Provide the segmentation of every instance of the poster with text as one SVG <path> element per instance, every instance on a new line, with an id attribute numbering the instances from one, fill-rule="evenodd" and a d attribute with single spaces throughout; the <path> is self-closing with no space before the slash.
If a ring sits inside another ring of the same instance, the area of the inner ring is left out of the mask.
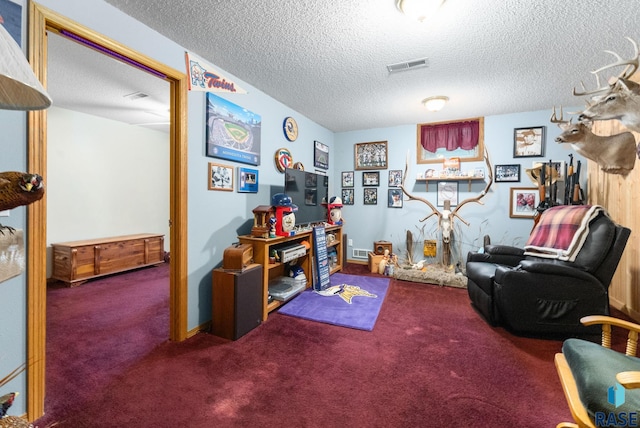
<path id="1" fill-rule="evenodd" d="M 252 165 L 260 165 L 261 123 L 261 116 L 211 93 L 206 93 L 206 156 L 224 159 Z"/>

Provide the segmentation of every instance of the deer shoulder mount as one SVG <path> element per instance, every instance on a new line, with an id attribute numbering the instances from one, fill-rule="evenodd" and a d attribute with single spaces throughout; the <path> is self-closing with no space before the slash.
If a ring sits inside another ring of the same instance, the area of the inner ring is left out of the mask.
<path id="1" fill-rule="evenodd" d="M 624 132 L 610 136 L 599 136 L 593 133 L 588 125 L 583 122 L 572 123 L 572 120 L 563 120 L 562 107 L 560 109 L 560 118 L 556 118 L 556 112 L 554 107 L 550 121 L 557 124 L 563 132 L 554 140 L 559 143 L 569 143 L 580 154 L 597 163 L 604 172 L 615 174 L 626 175 L 634 168 L 636 157 L 636 144 L 634 135 L 630 132 Z"/>
<path id="2" fill-rule="evenodd" d="M 408 173 L 408 168 L 409 160 L 407 154 L 405 169 L 400 187 L 403 192 L 408 198 L 408 200 L 414 200 L 422 202 L 430 208 L 432 212 L 419 221 L 422 222 L 435 215 L 438 219 L 438 228 L 442 235 L 442 242 L 446 244 L 450 243 L 453 227 L 453 220 L 457 218 L 469 227 L 469 223 L 462 218 L 458 213 L 461 208 L 468 203 L 475 202 L 483 205 L 482 199 L 488 192 L 493 182 L 493 172 L 486 148 L 485 147 L 484 158 L 487 168 L 489 180 L 486 185 L 483 191 L 475 197 L 468 198 L 459 203 L 452 212 L 450 208 L 450 201 L 446 201 L 442 211 L 438 210 L 431 202 L 426 199 L 410 194 L 405 187 L 406 178 Z"/>
<path id="3" fill-rule="evenodd" d="M 616 119 L 632 131 L 640 132 L 640 85 L 630 80 L 638 68 L 640 55 L 637 43 L 632 38 L 626 37 L 633 45 L 635 53 L 631 59 L 624 59 L 616 53 L 611 51 L 604 51 L 616 56 L 616 61 L 591 72 L 596 78 L 597 86 L 595 90 L 587 91 L 582 83 L 583 92 L 573 90 L 573 94 L 577 96 L 592 95 L 591 99 L 587 101 L 587 108 L 579 114 L 580 122 L 590 121 Z M 626 66 L 619 75 L 610 78 L 607 85 L 601 86 L 598 72 L 618 66 Z"/>

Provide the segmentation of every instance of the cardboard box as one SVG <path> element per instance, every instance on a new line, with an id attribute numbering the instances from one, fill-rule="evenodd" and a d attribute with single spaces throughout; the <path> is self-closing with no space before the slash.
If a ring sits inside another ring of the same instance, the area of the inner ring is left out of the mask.
<path id="1" fill-rule="evenodd" d="M 383 259 L 384 255 L 378 255 L 372 252 L 369 252 L 368 255 L 369 264 L 369 268 L 372 273 L 378 273 L 378 269 L 380 261 Z"/>

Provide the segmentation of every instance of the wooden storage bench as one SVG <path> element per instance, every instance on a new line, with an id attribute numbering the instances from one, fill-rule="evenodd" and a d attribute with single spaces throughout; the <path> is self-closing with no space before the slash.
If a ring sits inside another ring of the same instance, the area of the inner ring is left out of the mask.
<path id="1" fill-rule="evenodd" d="M 71 286 L 78 285 L 89 279 L 151 265 L 159 264 L 164 262 L 164 234 L 137 234 L 124 236 L 68 242 L 52 244 L 53 268 L 52 278 L 62 281 Z"/>

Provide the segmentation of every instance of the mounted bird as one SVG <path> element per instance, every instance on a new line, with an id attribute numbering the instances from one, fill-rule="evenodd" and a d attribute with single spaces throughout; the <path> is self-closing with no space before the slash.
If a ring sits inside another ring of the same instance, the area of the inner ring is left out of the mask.
<path id="1" fill-rule="evenodd" d="M 21 206 L 28 205 L 39 200 L 43 197 L 45 189 L 43 179 L 40 175 L 14 171 L 9 171 L 5 172 L 0 172 L 0 211 L 9 210 Z M 0 225 L 0 233 L 4 234 L 3 229 L 13 230 L 9 227 Z"/>

